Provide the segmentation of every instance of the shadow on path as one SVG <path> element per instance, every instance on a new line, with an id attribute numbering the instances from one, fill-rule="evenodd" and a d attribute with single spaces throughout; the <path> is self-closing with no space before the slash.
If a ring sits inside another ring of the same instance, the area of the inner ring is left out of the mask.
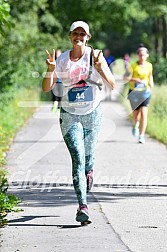
<path id="1" fill-rule="evenodd" d="M 13 190 L 10 190 L 10 193 L 14 193 L 17 196 L 22 200 L 22 207 L 27 206 L 28 201 L 28 206 L 33 207 L 56 207 L 67 206 L 71 205 L 78 204 L 74 190 L 72 184 L 58 183 L 52 183 L 51 185 L 48 183 L 37 183 L 29 182 L 21 181 L 16 184 L 16 187 L 12 187 Z M 167 187 L 167 185 L 158 185 L 152 186 L 140 185 L 136 186 L 135 184 L 122 185 L 100 184 L 95 184 L 94 186 L 95 190 L 88 194 L 88 200 L 89 204 L 98 200 L 98 202 L 107 201 L 111 203 L 117 201 L 124 199 L 125 200 L 128 198 L 149 198 L 147 197 L 155 198 L 166 197 L 167 195 L 161 191 L 159 192 L 156 190 L 161 188 L 159 187 Z M 101 191 L 102 187 L 107 189 L 110 188 L 110 191 L 104 191 L 106 190 Z M 151 192 L 146 190 L 151 188 Z M 120 192 L 120 188 L 124 191 Z M 117 193 L 117 189 L 119 189 Z M 33 217 L 36 218 L 36 216 Z"/>

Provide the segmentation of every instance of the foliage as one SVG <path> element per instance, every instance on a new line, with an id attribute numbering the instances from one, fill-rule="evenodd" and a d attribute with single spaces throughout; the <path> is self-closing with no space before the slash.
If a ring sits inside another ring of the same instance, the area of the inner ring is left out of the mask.
<path id="1" fill-rule="evenodd" d="M 9 186 L 8 183 L 6 176 L 6 172 L 7 173 L 5 169 L 0 168 L 0 227 L 4 226 L 8 222 L 5 218 L 9 212 L 15 212 L 20 211 L 18 207 L 18 204 L 22 201 L 14 195 L 13 194 L 9 194 L 7 193 L 8 187 Z"/>
<path id="2" fill-rule="evenodd" d="M 13 24 L 11 20 L 10 13 L 10 5 L 6 2 L 8 1 L 0 0 L 0 34 L 3 36 L 7 35 L 6 34 L 6 30 L 10 30 L 13 26 Z"/>
<path id="3" fill-rule="evenodd" d="M 162 57 L 160 57 L 159 56 L 158 61 L 154 59 L 153 62 L 154 69 L 153 70 L 154 79 L 155 83 L 159 84 L 159 85 L 164 83 L 167 79 L 167 57 L 166 59 Z"/>
<path id="4" fill-rule="evenodd" d="M 10 9 L 10 18 L 16 27 L 6 34 L 6 38 L 1 41 L 0 49 L 5 48 L 1 50 L 0 67 L 0 91 L 9 90 L 9 86 L 17 85 L 19 89 L 22 85 L 26 86 L 31 85 L 29 79 L 33 71 L 38 72 L 40 77 L 45 68 L 45 49 L 60 48 L 64 51 L 71 46 L 68 38 L 69 26 L 75 20 L 81 19 L 86 21 L 90 24 L 90 28 L 92 35 L 90 42 L 95 48 L 98 47 L 102 49 L 108 46 L 116 57 L 122 57 L 125 51 L 130 52 L 135 51 L 139 43 L 143 42 L 154 52 L 154 39 L 152 31 L 153 17 L 150 10 L 154 8 L 151 4 L 148 9 L 149 0 L 142 2 L 131 0 L 107 0 L 103 1 L 83 0 L 76 1 L 75 3 L 71 0 L 67 1 L 49 0 L 41 0 L 17 1 L 8 0 L 8 6 L 11 5 Z M 165 9 L 163 1 L 158 0 L 155 4 L 158 11 L 155 13 L 165 13 Z M 165 76 L 161 74 L 159 83 Z"/>

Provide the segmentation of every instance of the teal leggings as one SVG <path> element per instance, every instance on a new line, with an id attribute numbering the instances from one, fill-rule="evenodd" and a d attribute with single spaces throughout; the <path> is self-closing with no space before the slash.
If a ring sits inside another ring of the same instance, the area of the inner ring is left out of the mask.
<path id="1" fill-rule="evenodd" d="M 67 112 L 61 107 L 60 120 L 60 125 L 63 137 L 71 156 L 72 162 L 72 171 L 73 183 L 78 202 L 80 206 L 86 204 L 87 206 L 86 187 L 86 177 L 87 173 L 93 169 L 95 149 L 100 129 L 101 115 L 101 110 L 100 105 L 93 111 L 89 114 L 85 115 L 81 115 L 71 114 Z"/>

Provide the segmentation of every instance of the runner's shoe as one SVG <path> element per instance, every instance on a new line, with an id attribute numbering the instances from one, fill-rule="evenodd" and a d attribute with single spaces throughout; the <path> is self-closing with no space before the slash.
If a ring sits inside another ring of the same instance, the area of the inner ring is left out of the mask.
<path id="1" fill-rule="evenodd" d="M 87 183 L 87 193 L 90 192 L 91 189 L 93 185 L 93 170 L 92 170 L 86 175 Z"/>
<path id="2" fill-rule="evenodd" d="M 82 207 L 81 205 L 77 211 L 76 218 L 77 223 L 78 222 L 81 222 L 81 225 L 86 225 L 91 223 L 91 221 L 89 217 L 87 205 L 82 205 Z"/>
<path id="3" fill-rule="evenodd" d="M 144 144 L 145 142 L 145 140 L 144 135 L 140 135 L 139 138 L 138 142 Z"/>
<path id="4" fill-rule="evenodd" d="M 133 136 L 138 137 L 139 135 L 139 128 L 135 126 L 132 128 L 132 132 Z"/>
<path id="5" fill-rule="evenodd" d="M 133 126 L 132 130 L 132 134 L 136 137 L 140 136 L 139 135 L 139 122 L 138 120 L 134 126 Z"/>

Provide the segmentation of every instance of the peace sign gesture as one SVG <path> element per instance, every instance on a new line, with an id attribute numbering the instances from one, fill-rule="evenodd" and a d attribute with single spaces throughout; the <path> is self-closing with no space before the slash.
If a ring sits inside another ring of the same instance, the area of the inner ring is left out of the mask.
<path id="1" fill-rule="evenodd" d="M 52 53 L 52 55 L 49 55 L 51 54 L 47 51 L 49 50 L 45 50 L 47 55 L 47 58 L 46 63 L 48 66 L 49 71 L 52 71 L 53 72 L 55 68 L 56 65 L 55 60 L 55 51 L 53 48 Z"/>
<path id="2" fill-rule="evenodd" d="M 92 49 L 92 54 L 94 61 L 94 67 L 95 67 L 97 71 L 101 71 L 102 67 L 101 68 L 102 64 L 102 51 L 101 50 L 99 51 L 97 56 L 95 56 L 94 49 Z"/>

